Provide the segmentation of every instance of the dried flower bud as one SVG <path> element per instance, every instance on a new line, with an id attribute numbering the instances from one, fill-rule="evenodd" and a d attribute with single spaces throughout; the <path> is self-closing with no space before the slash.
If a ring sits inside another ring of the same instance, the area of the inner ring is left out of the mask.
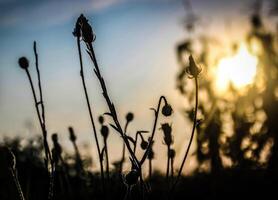
<path id="1" fill-rule="evenodd" d="M 83 16 L 85 15 L 81 14 L 77 21 L 80 24 L 76 26 L 76 30 L 74 31 L 74 35 L 80 36 L 79 35 L 79 27 L 81 30 L 81 34 L 82 38 L 84 41 L 84 42 L 88 43 L 92 43 L 95 39 L 95 34 L 94 34 L 91 26 L 88 22 L 88 20 Z"/>
<path id="2" fill-rule="evenodd" d="M 170 146 L 172 143 L 173 142 L 171 133 L 172 131 L 172 127 L 167 123 L 165 123 L 161 125 L 161 129 L 163 130 L 164 136 L 164 141 L 167 146 Z"/>
<path id="3" fill-rule="evenodd" d="M 104 117 L 103 116 L 99 116 L 99 118 L 98 119 L 100 124 L 103 124 L 104 122 Z"/>
<path id="4" fill-rule="evenodd" d="M 130 112 L 128 113 L 127 113 L 126 117 L 126 121 L 129 122 L 131 122 L 133 120 L 134 116 L 134 114 Z"/>
<path id="5" fill-rule="evenodd" d="M 19 58 L 18 62 L 20 67 L 23 69 L 27 69 L 29 66 L 29 62 L 27 58 L 26 57 L 23 57 Z"/>
<path id="6" fill-rule="evenodd" d="M 163 106 L 162 110 L 162 114 L 167 117 L 171 115 L 173 111 L 173 110 L 170 104 L 167 104 Z"/>
<path id="7" fill-rule="evenodd" d="M 106 126 L 104 124 L 101 128 L 101 135 L 106 139 L 108 137 L 109 133 L 109 128 Z"/>
<path id="8" fill-rule="evenodd" d="M 193 58 L 191 54 L 189 57 L 189 65 L 186 69 L 186 71 L 189 75 L 190 78 L 195 78 L 200 74 L 201 70 L 202 69 L 198 67 L 195 62 L 194 58 Z"/>
<path id="9" fill-rule="evenodd" d="M 137 183 L 139 176 L 139 175 L 138 171 L 133 169 L 134 170 L 132 170 L 128 173 L 125 175 L 124 180 L 125 184 L 127 184 L 129 186 L 135 185 Z"/>
<path id="10" fill-rule="evenodd" d="M 148 146 L 148 142 L 144 140 L 142 140 L 140 145 L 143 150 L 146 150 Z"/>
<path id="11" fill-rule="evenodd" d="M 69 137 L 72 142 L 75 142 L 76 141 L 76 137 L 74 131 L 72 127 L 67 128 L 69 129 Z"/>

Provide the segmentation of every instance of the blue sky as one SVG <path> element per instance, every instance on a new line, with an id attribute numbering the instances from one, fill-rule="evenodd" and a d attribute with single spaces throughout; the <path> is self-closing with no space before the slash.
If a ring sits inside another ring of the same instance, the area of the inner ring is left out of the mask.
<path id="1" fill-rule="evenodd" d="M 122 120 L 128 111 L 135 112 L 135 122 L 130 128 L 131 133 L 138 129 L 151 129 L 153 114 L 148 108 L 155 106 L 160 95 L 166 95 L 173 104 L 176 111 L 174 117 L 169 121 L 175 121 L 173 127 L 176 131 L 177 145 L 183 144 L 189 136 L 187 132 L 183 132 L 184 121 L 179 111 L 184 105 L 179 94 L 175 89 L 175 78 L 178 68 L 175 55 L 175 45 L 184 38 L 185 33 L 180 23 L 185 14 L 182 2 L 178 0 L 84 0 L 77 1 L 73 0 L 39 0 L 0 0 L 0 120 L 0 135 L 28 137 L 39 134 L 39 130 L 32 98 L 26 75 L 17 65 L 17 60 L 21 55 L 29 58 L 33 72 L 34 70 L 34 58 L 32 50 L 32 42 L 36 39 L 38 49 L 44 96 L 45 96 L 46 116 L 49 134 L 58 132 L 60 138 L 67 144 L 67 126 L 72 125 L 79 134 L 80 140 L 94 146 L 90 124 L 79 74 L 79 68 L 75 38 L 71 35 L 76 20 L 80 13 L 84 13 L 92 24 L 97 37 L 94 43 L 97 57 L 108 86 L 109 91 Z M 195 11 L 204 18 L 206 23 L 211 25 L 208 32 L 216 33 L 215 24 L 224 27 L 227 19 L 238 16 L 240 13 L 246 15 L 246 7 L 249 1 L 243 1 L 198 0 L 192 1 Z M 92 71 L 91 65 L 85 52 L 86 73 L 92 105 L 95 109 L 95 117 L 107 110 L 102 98 L 98 83 Z M 119 148 L 120 140 L 116 134 L 111 134 L 110 142 L 113 150 Z M 157 142 L 161 147 L 161 139 Z"/>

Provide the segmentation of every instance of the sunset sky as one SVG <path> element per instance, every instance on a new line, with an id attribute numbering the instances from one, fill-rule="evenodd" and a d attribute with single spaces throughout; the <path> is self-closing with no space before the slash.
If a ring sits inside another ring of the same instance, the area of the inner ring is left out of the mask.
<path id="1" fill-rule="evenodd" d="M 126 112 L 131 111 L 135 113 L 135 121 L 130 127 L 130 135 L 139 129 L 150 130 L 153 122 L 153 113 L 148 109 L 156 106 L 159 96 L 164 94 L 173 105 L 175 112 L 173 117 L 168 121 L 173 123 L 176 149 L 187 143 L 190 131 L 190 124 L 184 120 L 180 111 L 184 105 L 178 92 L 175 88 L 175 76 L 179 67 L 176 60 L 175 46 L 186 37 L 182 24 L 182 20 L 186 13 L 182 1 L 178 0 L 69 0 L 38 0 L 0 0 L 0 123 L 0 137 L 19 135 L 24 138 L 40 134 L 31 92 L 26 75 L 18 66 L 17 59 L 22 56 L 26 56 L 31 63 L 30 70 L 34 71 L 34 58 L 32 49 L 33 41 L 36 40 L 38 50 L 46 112 L 46 121 L 49 134 L 57 132 L 63 143 L 70 150 L 67 127 L 70 125 L 74 127 L 78 135 L 80 144 L 84 142 L 93 147 L 93 152 L 95 152 L 91 126 L 82 88 L 79 72 L 79 65 L 75 38 L 72 33 L 76 19 L 82 13 L 89 19 L 96 34 L 95 49 L 99 64 L 107 83 L 109 91 L 119 113 L 123 125 Z M 194 10 L 201 18 L 207 33 L 214 34 L 224 34 L 228 32 L 237 40 L 238 34 L 249 28 L 243 24 L 248 24 L 248 9 L 250 1 L 194 0 L 192 4 Z M 96 77 L 92 72 L 92 66 L 84 52 L 85 67 L 91 101 L 96 119 L 98 115 L 107 111 Z M 119 152 L 119 154 L 115 153 L 114 160 L 119 158 L 121 140 L 117 134 L 112 131 L 109 140 L 113 152 Z M 162 139 L 157 136 L 156 143 L 166 156 L 166 149 L 162 144 Z M 245 27 L 233 35 L 233 28 Z M 161 136 L 161 131 L 156 134 Z M 158 160 L 161 155 L 157 155 Z"/>

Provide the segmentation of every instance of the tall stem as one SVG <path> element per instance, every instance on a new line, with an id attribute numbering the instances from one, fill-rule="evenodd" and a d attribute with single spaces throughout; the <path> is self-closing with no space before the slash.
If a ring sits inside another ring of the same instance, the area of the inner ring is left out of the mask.
<path id="1" fill-rule="evenodd" d="M 82 81 L 84 91 L 87 105 L 91 122 L 93 130 L 95 141 L 96 143 L 99 160 L 101 172 L 101 180 L 103 188 L 104 190 L 104 183 L 105 185 L 104 178 L 103 165 L 101 157 L 101 152 L 97 135 L 96 130 L 96 129 L 92 113 L 92 111 L 89 100 L 86 84 L 84 76 L 83 66 L 81 50 L 80 45 L 80 39 L 81 38 L 77 37 L 77 43 L 79 56 L 80 66 L 80 74 Z"/>
<path id="2" fill-rule="evenodd" d="M 197 77 L 194 77 L 195 81 L 195 105 L 194 114 L 193 125 L 191 134 L 188 146 L 187 147 L 185 154 L 183 158 L 182 163 L 179 169 L 178 174 L 174 183 L 171 189 L 170 196 L 174 191 L 176 186 L 181 176 L 182 171 L 187 157 L 193 140 L 196 126 L 197 122 L 197 118 L 198 102 L 198 81 Z"/>

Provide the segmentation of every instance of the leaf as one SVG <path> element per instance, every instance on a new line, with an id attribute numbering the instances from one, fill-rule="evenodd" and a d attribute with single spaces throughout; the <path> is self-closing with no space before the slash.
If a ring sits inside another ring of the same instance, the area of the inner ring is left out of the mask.
<path id="1" fill-rule="evenodd" d="M 115 125 L 111 124 L 109 124 L 110 126 L 114 128 L 117 132 L 121 132 L 120 131 Z"/>
<path id="2" fill-rule="evenodd" d="M 107 115 L 111 117 L 113 117 L 111 113 L 107 112 L 102 115 Z"/>
<path id="3" fill-rule="evenodd" d="M 126 136 L 123 137 L 125 137 L 135 145 L 135 141 L 132 137 L 124 135 Z"/>
<path id="4" fill-rule="evenodd" d="M 139 130 L 141 131 L 137 131 L 137 133 L 149 133 L 149 131 Z"/>

